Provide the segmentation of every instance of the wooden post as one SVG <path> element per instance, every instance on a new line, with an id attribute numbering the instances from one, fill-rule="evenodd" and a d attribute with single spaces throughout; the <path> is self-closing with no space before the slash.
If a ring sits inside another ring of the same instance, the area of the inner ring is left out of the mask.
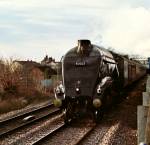
<path id="1" fill-rule="evenodd" d="M 146 87 L 146 92 L 150 92 L 150 77 L 149 75 L 147 80 Z"/>
<path id="2" fill-rule="evenodd" d="M 146 125 L 145 134 L 145 143 L 148 145 L 150 145 L 150 108 L 149 106 L 148 112 Z"/>
<path id="3" fill-rule="evenodd" d="M 148 92 L 143 92 L 143 106 L 148 106 L 149 108 L 150 104 L 150 93 Z"/>
<path id="4" fill-rule="evenodd" d="M 148 112 L 147 115 L 146 125 L 145 130 L 145 140 L 144 140 L 146 144 L 146 145 L 150 145 L 150 78 L 148 75 L 147 85 L 146 83 L 146 88 L 147 94 L 146 92 L 144 93 L 143 94 L 143 104 L 146 104 L 144 105 L 149 106 Z"/>
<path id="5" fill-rule="evenodd" d="M 144 142 L 145 136 L 146 121 L 147 119 L 146 120 L 147 117 L 148 107 L 142 106 L 138 106 L 138 110 L 137 114 L 138 116 L 137 120 L 138 132 L 138 145 L 140 142 Z"/>
<path id="6" fill-rule="evenodd" d="M 138 144 L 141 143 L 145 143 L 145 145 L 150 145 L 150 77 L 149 75 L 147 80 L 146 87 L 146 92 L 143 92 L 143 106 L 138 106 L 138 110 L 137 115 L 138 115 L 137 120 L 138 118 L 137 122 L 138 126 L 137 124 L 138 128 Z"/>

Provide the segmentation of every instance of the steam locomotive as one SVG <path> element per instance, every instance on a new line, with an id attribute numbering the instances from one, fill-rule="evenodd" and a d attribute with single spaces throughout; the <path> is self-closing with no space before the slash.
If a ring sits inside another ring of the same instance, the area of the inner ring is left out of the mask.
<path id="1" fill-rule="evenodd" d="M 88 40 L 78 40 L 78 46 L 73 48 L 66 53 L 62 60 L 62 75 L 63 81 L 55 89 L 55 98 L 54 104 L 59 107 L 61 107 L 63 111 L 64 119 L 65 123 L 69 123 L 73 119 L 81 112 L 91 112 L 92 115 L 95 121 L 99 121 L 103 115 L 103 111 L 112 104 L 119 99 L 121 90 L 138 79 L 146 74 L 146 69 L 143 65 L 138 62 L 116 53 L 110 51 L 104 48 L 94 45 Z"/>

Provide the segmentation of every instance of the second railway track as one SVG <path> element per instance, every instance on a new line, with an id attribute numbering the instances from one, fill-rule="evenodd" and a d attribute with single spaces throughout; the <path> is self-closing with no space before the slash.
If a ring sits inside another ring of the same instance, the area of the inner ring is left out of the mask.
<path id="1" fill-rule="evenodd" d="M 58 112 L 59 112 L 61 111 L 57 108 L 55 108 L 53 104 L 48 104 L 44 106 L 30 111 L 26 112 L 23 113 L 8 119 L 1 121 L 0 122 L 0 138 L 1 138 L 7 135 L 20 128 L 33 122 L 49 115 L 52 115 Z"/>

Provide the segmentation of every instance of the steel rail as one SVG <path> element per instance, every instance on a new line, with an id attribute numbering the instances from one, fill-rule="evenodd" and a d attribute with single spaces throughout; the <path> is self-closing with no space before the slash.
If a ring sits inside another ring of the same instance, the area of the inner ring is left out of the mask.
<path id="1" fill-rule="evenodd" d="M 23 127 L 24 127 L 31 124 L 32 123 L 48 117 L 51 116 L 58 114 L 62 113 L 61 112 L 61 110 L 57 108 L 53 108 L 55 107 L 51 104 L 48 108 L 48 106 L 46 107 L 40 108 L 40 110 L 37 109 L 36 112 L 34 109 L 34 111 L 23 115 L 12 119 L 11 117 L 11 119 L 0 123 L 0 138 L 12 133 L 17 130 L 22 128 Z M 34 117 L 26 121 L 23 120 L 24 118 L 29 116 L 30 115 L 34 116 Z"/>
<path id="2" fill-rule="evenodd" d="M 29 112 L 29 114 L 33 112 L 37 112 L 36 111 L 44 108 L 45 107 L 51 106 L 54 104 L 52 103 L 48 103 L 48 104 L 38 107 L 33 106 L 35 107 L 28 109 L 27 110 L 29 111 L 24 111 L 16 114 L 16 115 L 11 116 L 13 117 L 9 117 L 5 119 L 0 119 L 0 126 L 1 124 L 2 123 L 3 123 L 7 121 L 9 121 L 15 118 L 20 117 L 24 115 L 27 115 Z"/>
<path id="3" fill-rule="evenodd" d="M 44 142 L 48 141 L 51 136 L 55 136 L 57 133 L 62 131 L 68 127 L 66 124 L 62 123 L 62 125 L 57 128 L 53 131 L 49 132 L 50 133 L 46 135 L 42 138 L 31 144 L 34 145 L 39 145 L 44 144 Z M 95 123 L 92 127 L 91 125 L 91 128 L 87 131 L 85 135 L 76 142 L 75 145 L 80 144 L 91 132 L 95 129 L 96 125 Z"/>
<path id="4" fill-rule="evenodd" d="M 41 145 L 43 141 L 49 140 L 48 139 L 49 137 L 54 135 L 64 129 L 66 126 L 63 121 L 62 124 L 58 127 L 51 131 L 46 135 L 33 143 L 31 144 L 34 145 Z"/>
<path id="5" fill-rule="evenodd" d="M 90 129 L 88 130 L 86 134 L 75 143 L 75 145 L 79 145 L 82 141 L 83 142 L 86 137 L 95 129 L 96 125 L 94 126 Z"/>

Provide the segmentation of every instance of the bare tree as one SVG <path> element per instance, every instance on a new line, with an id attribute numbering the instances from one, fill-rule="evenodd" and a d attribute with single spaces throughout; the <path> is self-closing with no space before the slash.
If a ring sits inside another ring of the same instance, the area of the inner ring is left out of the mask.
<path id="1" fill-rule="evenodd" d="M 1 60 L 0 76 L 0 83 L 3 88 L 4 91 L 10 93 L 17 93 L 18 89 L 19 81 L 20 83 L 20 78 L 22 73 L 21 69 L 16 67 L 15 69 L 15 67 L 12 59 L 8 59 L 10 60 Z"/>

